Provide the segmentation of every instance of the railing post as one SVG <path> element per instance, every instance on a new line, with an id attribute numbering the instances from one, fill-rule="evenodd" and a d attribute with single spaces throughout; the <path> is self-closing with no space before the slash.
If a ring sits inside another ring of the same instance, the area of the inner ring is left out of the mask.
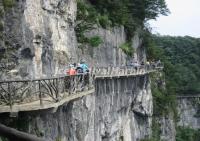
<path id="1" fill-rule="evenodd" d="M 59 91 L 58 78 L 55 79 L 56 83 L 55 81 L 56 85 L 56 90 L 58 91 L 55 91 L 56 93 L 55 92 L 56 96 L 56 100 L 58 103 L 59 99 L 58 100 L 59 96 Z"/>
<path id="2" fill-rule="evenodd" d="M 9 104 L 11 110 L 13 105 L 13 104 L 11 92 L 10 83 L 11 83 L 13 82 L 8 82 L 8 90 Z"/>
<path id="3" fill-rule="evenodd" d="M 127 68 L 125 68 L 124 73 L 124 75 L 127 75 Z"/>
<path id="4" fill-rule="evenodd" d="M 134 75 L 135 72 L 133 67 L 131 67 L 130 70 L 130 74 Z"/>
<path id="5" fill-rule="evenodd" d="M 74 83 L 73 85 L 74 89 L 73 93 L 74 95 L 77 91 L 78 84 L 77 86 L 78 82 L 78 76 L 73 76 L 74 78 L 73 77 Z"/>
<path id="6" fill-rule="evenodd" d="M 114 74 L 113 73 L 113 69 L 114 71 L 113 65 L 111 68 L 110 75 Z"/>
<path id="7" fill-rule="evenodd" d="M 71 80 L 72 82 L 71 78 L 72 80 L 71 76 L 68 76 L 69 80 L 68 78 L 69 84 L 69 96 L 72 92 L 70 91 L 72 91 Z"/>
<path id="8" fill-rule="evenodd" d="M 39 94 L 40 106 L 43 106 L 42 96 L 41 87 L 41 80 L 38 81 L 39 85 L 38 83 L 39 87 Z"/>
<path id="9" fill-rule="evenodd" d="M 73 90 L 72 83 L 73 79 L 72 81 L 72 76 L 69 76 L 69 95 L 71 95 Z"/>

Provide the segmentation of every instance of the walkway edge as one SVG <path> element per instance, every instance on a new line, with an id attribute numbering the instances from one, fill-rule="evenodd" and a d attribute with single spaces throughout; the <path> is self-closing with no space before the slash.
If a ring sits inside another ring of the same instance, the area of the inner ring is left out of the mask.
<path id="1" fill-rule="evenodd" d="M 11 110 L 10 106 L 1 106 L 0 111 L 0 113 L 7 113 L 5 112 L 13 113 L 23 111 L 33 111 L 47 109 L 53 108 L 57 108 L 67 102 L 75 99 L 80 98 L 87 95 L 91 94 L 95 92 L 95 91 L 94 87 L 93 89 L 87 91 L 79 92 L 81 93 L 72 94 L 71 96 L 67 96 L 60 101 L 55 103 L 51 103 L 49 102 L 43 103 L 43 106 L 40 105 L 40 101 L 37 101 L 29 103 L 17 105 L 13 105 L 12 109 Z"/>

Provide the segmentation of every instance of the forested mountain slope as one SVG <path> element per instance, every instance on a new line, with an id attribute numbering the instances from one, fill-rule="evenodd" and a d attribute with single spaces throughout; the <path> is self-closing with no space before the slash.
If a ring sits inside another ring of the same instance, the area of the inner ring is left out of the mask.
<path id="1" fill-rule="evenodd" d="M 166 82 L 170 84 L 170 89 L 177 93 L 178 94 L 196 94 L 200 93 L 200 39 L 187 36 L 183 37 L 160 36 L 155 36 L 155 34 L 152 38 L 153 41 L 155 46 L 155 50 L 154 51 L 156 52 L 155 56 L 161 59 L 165 64 Z"/>

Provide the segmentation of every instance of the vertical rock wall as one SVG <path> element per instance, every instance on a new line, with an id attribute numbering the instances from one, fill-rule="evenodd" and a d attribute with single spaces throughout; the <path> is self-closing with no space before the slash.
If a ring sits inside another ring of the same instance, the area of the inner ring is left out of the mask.
<path id="1" fill-rule="evenodd" d="M 160 139 L 163 141 L 176 141 L 176 129 L 175 125 L 176 127 L 175 122 L 177 121 L 174 121 L 174 119 L 172 115 L 167 115 L 165 116 L 164 116 L 160 118 L 159 119 L 160 125 L 161 125 L 160 129 L 161 129 Z"/>
<path id="2" fill-rule="evenodd" d="M 179 120 L 178 125 L 184 127 L 189 127 L 195 129 L 200 129 L 200 103 L 199 98 L 179 98 L 178 101 L 178 106 Z"/>
<path id="3" fill-rule="evenodd" d="M 14 6 L 4 11 L 4 34 L 3 43 L 1 44 L 1 48 L 11 49 L 15 49 L 15 54 L 14 52 L 12 57 L 9 53 L 9 59 L 8 62 L 14 61 L 14 65 L 11 69 L 15 70 L 19 73 L 18 76 L 23 77 L 36 77 L 49 76 L 60 73 L 58 71 L 63 69 L 71 57 L 77 58 L 76 47 L 76 38 L 74 30 L 74 23 L 76 16 L 76 4 L 75 0 L 20 0 L 16 1 Z"/>
<path id="4" fill-rule="evenodd" d="M 125 65 L 130 58 L 125 55 L 119 48 L 125 41 L 126 36 L 123 27 L 118 27 L 108 30 L 99 28 L 89 33 L 90 36 L 99 35 L 104 41 L 99 48 L 87 48 L 82 52 L 77 47 L 77 43 L 74 29 L 76 14 L 76 0 L 18 0 L 14 7 L 5 12 L 4 21 L 4 30 L 5 36 L 1 48 L 7 47 L 15 49 L 13 54 L 8 61 L 15 64 L 8 70 L 15 70 L 15 77 L 24 78 L 34 78 L 53 75 L 63 73 L 68 63 L 77 62 L 83 58 L 92 66 Z M 96 93 L 92 95 L 67 103 L 59 108 L 57 112 L 52 114 L 48 111 L 43 111 L 24 113 L 19 113 L 18 119 L 13 119 L 17 122 L 17 127 L 34 134 L 46 137 L 48 140 L 77 141 L 136 141 L 148 137 L 151 133 L 152 99 L 149 76 L 140 76 L 131 78 L 96 80 Z M 138 31 L 132 40 L 135 51 L 134 55 L 137 60 L 141 61 L 145 59 L 145 52 Z M 23 126 L 26 120 L 26 127 L 22 128 L 18 126 L 21 122 Z M 0 74 L 2 79 L 9 75 Z M 1 115 L 1 120 L 8 117 Z M 10 78 L 14 78 L 11 74 Z"/>
<path id="5" fill-rule="evenodd" d="M 119 27 L 115 27 L 108 30 L 100 28 L 98 28 L 86 34 L 87 37 L 99 36 L 103 41 L 103 43 L 99 45 L 100 46 L 96 48 L 92 47 L 88 47 L 86 46 L 83 52 L 79 50 L 79 59 L 80 61 L 81 57 L 88 61 L 90 65 L 95 66 L 110 66 L 108 65 L 117 66 L 124 66 L 128 64 L 129 64 L 130 60 L 133 60 L 133 58 L 138 61 L 141 62 L 146 60 L 146 55 L 145 50 L 142 45 L 142 39 L 138 36 L 140 36 L 140 30 L 135 31 L 135 35 L 132 40 L 132 46 L 134 49 L 134 56 L 132 57 L 127 56 L 119 47 L 125 43 L 126 43 L 126 34 L 123 26 Z"/>
<path id="6" fill-rule="evenodd" d="M 90 36 L 98 35 L 102 38 L 103 42 L 98 48 L 87 47 L 82 51 L 78 48 L 75 31 L 74 32 L 77 7 L 76 0 L 18 0 L 13 7 L 6 10 L 4 10 L 4 37 L 1 41 L 0 51 L 5 51 L 1 53 L 7 54 L 7 59 L 4 60 L 4 64 L 15 63 L 7 70 L 17 73 L 9 78 L 17 77 L 22 78 L 26 77 L 31 78 L 38 78 L 46 76 L 49 77 L 53 75 L 65 73 L 66 67 L 69 63 L 77 62 L 84 58 L 90 66 L 109 66 L 107 65 L 121 66 L 126 65 L 128 60 L 133 59 L 126 56 L 119 47 L 126 42 L 126 35 L 123 27 L 115 27 L 108 30 L 100 28 L 98 28 L 87 34 Z M 132 45 L 135 51 L 134 58 L 140 61 L 145 60 L 145 51 L 142 45 L 142 41 L 139 36 L 139 29 L 136 33 L 132 41 Z M 1 74 L 2 79 L 9 76 L 9 73 L 5 75 Z M 9 49 L 12 49 L 11 53 L 7 53 Z"/>
<path id="7" fill-rule="evenodd" d="M 14 120 L 16 120 L 14 125 L 18 125 L 18 128 L 20 128 L 20 122 L 26 125 L 23 130 L 36 135 L 45 137 L 47 140 L 52 141 L 58 140 L 65 141 L 133 141 L 137 141 L 144 138 L 149 137 L 151 133 L 152 99 L 148 76 L 140 76 L 138 77 L 126 78 L 104 79 L 96 81 L 96 93 L 68 103 L 60 107 L 56 113 L 51 113 L 47 110 L 48 111 L 43 111 L 24 113 L 19 113 L 19 118 Z M 8 121 L 7 117 L 5 116 L 0 118 L 2 123 L 2 120 Z"/>

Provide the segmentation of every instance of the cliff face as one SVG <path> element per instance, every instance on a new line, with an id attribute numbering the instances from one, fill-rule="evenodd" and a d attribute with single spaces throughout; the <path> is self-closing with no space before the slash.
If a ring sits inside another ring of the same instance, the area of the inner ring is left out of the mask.
<path id="1" fill-rule="evenodd" d="M 111 65 L 116 66 L 125 66 L 132 58 L 129 57 L 125 54 L 123 52 L 119 47 L 126 42 L 126 34 L 124 30 L 124 29 L 123 25 L 122 27 L 115 27 L 109 30 L 98 28 L 86 34 L 89 37 L 95 36 L 99 36 L 103 41 L 103 43 L 97 48 L 86 47 L 84 51 L 82 52 L 79 51 L 79 56 L 81 56 L 91 64 L 89 65 L 96 66 L 107 66 Z M 145 50 L 142 45 L 142 40 L 139 36 L 140 30 L 139 32 L 139 28 L 135 33 L 135 35 L 132 40 L 132 46 L 134 49 L 134 58 L 141 62 L 147 59 L 146 58 Z"/>
<path id="2" fill-rule="evenodd" d="M 7 57 L 1 58 L 0 75 L 0 79 L 29 78 L 39 78 L 45 76 L 49 77 L 53 75 L 61 74 L 65 73 L 66 66 L 70 63 L 78 62 L 81 59 L 85 59 L 90 66 L 107 66 L 111 65 L 118 66 L 123 66 L 127 64 L 131 58 L 123 53 L 119 46 L 126 42 L 126 35 L 123 27 L 114 27 L 108 30 L 100 28 L 97 28 L 86 34 L 91 37 L 97 35 L 104 41 L 98 48 L 92 48 L 86 46 L 84 50 L 79 50 L 76 38 L 76 34 L 74 29 L 76 25 L 76 13 L 77 11 L 76 0 L 17 0 L 12 8 L 5 9 L 1 0 L 0 3 L 0 8 L 4 13 L 0 19 L 3 25 L 3 32 L 1 32 L 0 47 L 0 53 Z M 30 133 L 45 137 L 49 140 L 76 141 L 137 141 L 141 139 L 147 138 L 151 135 L 152 105 L 152 97 L 150 87 L 149 76 L 139 76 L 130 78 L 101 80 L 96 80 L 96 92 L 92 95 L 67 103 L 59 108 L 56 113 L 52 113 L 48 110 L 35 112 L 19 113 L 18 119 L 14 119 L 18 128 L 25 125 L 22 129 Z M 192 101 L 188 100 L 180 100 L 178 108 L 180 115 L 180 120 L 178 124 L 181 126 L 190 126 L 196 129 L 200 129 L 200 121 L 198 117 L 195 117 L 198 107 L 194 106 Z M 175 124 L 170 115 L 159 119 L 161 127 L 161 139 L 168 141 L 175 141 Z M 132 39 L 132 46 L 134 49 L 134 57 L 140 62 L 146 60 L 146 56 L 139 29 L 138 29 Z M 1 115 L 0 120 L 6 123 L 7 116 Z M 7 71 L 2 71 L 2 66 L 8 69 Z"/>
<path id="3" fill-rule="evenodd" d="M 5 33 L 1 47 L 2 48 L 9 48 L 14 49 L 15 52 L 8 62 L 14 61 L 14 63 L 10 69 L 14 69 L 20 72 L 18 76 L 25 77 L 40 77 L 43 75 L 49 76 L 58 73 L 57 71 L 65 65 L 71 56 L 72 57 L 77 58 L 76 51 L 76 41 L 74 29 L 74 23 L 76 15 L 76 5 L 75 1 L 67 0 L 28 0 L 26 1 L 22 0 L 18 0 L 20 1 L 15 1 L 15 5 L 11 8 L 4 10 L 4 33 Z"/>
<path id="4" fill-rule="evenodd" d="M 2 21 L 3 23 L 3 31 L 4 35 L 1 41 L 0 47 L 1 51 L 6 57 L 2 60 L 2 64 L 10 64 L 7 70 L 18 74 L 9 77 L 23 77 L 35 78 L 45 76 L 50 76 L 63 73 L 69 63 L 77 62 L 81 59 L 85 59 L 90 65 L 106 66 L 107 65 L 126 65 L 128 57 L 119 48 L 125 41 L 126 36 L 123 27 L 118 27 L 108 30 L 98 28 L 88 33 L 88 36 L 99 35 L 104 42 L 97 48 L 86 47 L 82 52 L 78 47 L 75 32 L 74 30 L 75 26 L 76 14 L 77 8 L 75 0 L 17 0 L 12 8 L 6 9 L 1 2 L 1 8 L 4 12 Z M 133 47 L 136 49 L 135 56 L 138 60 L 145 60 L 145 54 L 141 48 L 142 41 L 139 37 L 138 32 L 133 39 Z M 5 77 L 2 72 L 0 77 L 5 78 Z"/>
<path id="5" fill-rule="evenodd" d="M 170 115 L 166 115 L 157 119 L 158 123 L 159 122 L 161 134 L 160 132 L 160 139 L 164 141 L 175 141 L 176 139 L 176 133 L 179 133 L 180 135 L 180 128 L 182 129 L 186 129 L 191 128 L 189 129 L 194 129 L 194 131 L 198 131 L 200 128 L 200 114 L 199 116 L 200 111 L 199 98 L 194 96 L 193 98 L 192 95 L 189 95 L 189 97 L 184 97 L 178 96 L 176 101 L 177 103 L 177 108 L 176 106 L 178 119 L 174 119 L 173 114 L 171 113 L 168 114 Z M 184 132 L 181 134 L 185 134 Z M 196 139 L 192 139 L 190 140 L 194 140 Z M 178 131 L 175 130 L 178 129 Z M 178 128 L 175 127 L 180 127 Z M 190 136 L 192 137 L 191 134 Z"/>
<path id="6" fill-rule="evenodd" d="M 161 126 L 160 127 L 161 131 L 160 138 L 162 141 L 176 141 L 176 127 L 174 119 L 172 115 L 168 115 L 164 116 L 160 118 L 159 117 L 159 122 Z"/>
<path id="7" fill-rule="evenodd" d="M 77 9 L 75 0 L 17 0 L 14 7 L 4 10 L 3 22 L 4 24 L 4 37 L 1 41 L 1 48 L 7 56 L 7 60 L 2 60 L 6 63 L 13 62 L 7 70 L 15 73 L 11 73 L 4 75 L 4 72 L 1 72 L 1 79 L 8 78 L 31 78 L 56 75 L 64 72 L 66 66 L 70 63 L 77 62 L 83 58 L 92 66 L 125 65 L 129 59 L 122 51 L 119 46 L 126 42 L 126 36 L 123 27 L 116 27 L 109 30 L 98 28 L 89 32 L 87 36 L 92 36 L 97 35 L 101 37 L 104 42 L 97 48 L 92 48 L 86 47 L 82 52 L 78 47 L 74 29 Z M 151 133 L 152 99 L 149 77 L 147 76 L 118 79 L 100 80 L 96 80 L 96 92 L 92 95 L 67 103 L 59 108 L 57 112 L 51 114 L 49 110 L 45 111 L 24 113 L 19 113 L 18 119 L 14 119 L 18 125 L 27 121 L 23 130 L 41 136 L 43 136 L 49 140 L 76 141 L 136 141 L 148 137 Z M 145 51 L 142 45 L 142 41 L 139 37 L 139 30 L 132 40 L 132 46 L 135 51 L 134 55 L 137 60 L 142 61 L 146 59 Z M 1 116 L 1 121 L 3 122 L 5 116 Z M 9 52 L 8 48 L 12 49 L 12 52 Z"/>
<path id="8" fill-rule="evenodd" d="M 136 77 L 120 79 L 104 79 L 96 81 L 96 93 L 71 102 L 67 103 L 59 108 L 57 112 L 51 114 L 48 110 L 34 113 L 35 112 L 25 113 L 19 113 L 18 120 L 16 119 L 17 126 L 19 125 L 21 120 L 22 127 L 25 123 L 26 127 L 22 130 L 41 136 L 42 136 L 49 140 L 56 141 L 54 140 L 71 141 L 137 141 L 144 138 L 148 137 L 151 133 L 152 100 L 151 92 L 149 82 L 149 76 L 139 76 L 141 77 Z M 7 118 L 5 116 L 5 121 Z M 3 119 L 1 116 L 1 120 Z"/>
<path id="9" fill-rule="evenodd" d="M 178 111 L 180 119 L 179 120 L 178 125 L 184 127 L 189 127 L 193 129 L 200 129 L 200 114 L 199 116 L 200 111 L 199 98 L 179 98 L 178 101 Z"/>

